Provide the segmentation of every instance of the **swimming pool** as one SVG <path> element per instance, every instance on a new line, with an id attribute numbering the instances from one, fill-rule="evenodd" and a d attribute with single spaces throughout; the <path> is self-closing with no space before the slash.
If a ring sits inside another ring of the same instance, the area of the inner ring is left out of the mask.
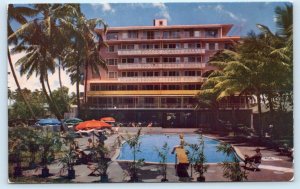
<path id="1" fill-rule="evenodd" d="M 160 158 L 158 157 L 158 153 L 155 148 L 161 149 L 165 142 L 167 142 L 170 149 L 168 155 L 168 163 L 175 163 L 175 154 L 171 153 L 174 146 L 178 146 L 180 141 L 178 134 L 169 134 L 171 135 L 163 134 L 155 134 L 151 135 L 147 134 L 140 137 L 141 144 L 140 147 L 140 152 L 137 152 L 136 159 L 144 158 L 146 162 L 159 162 Z M 217 140 L 212 139 L 204 136 L 203 138 L 205 143 L 204 152 L 206 157 L 207 163 L 219 163 L 224 161 L 224 160 L 228 161 L 232 161 L 234 154 L 228 157 L 221 152 L 217 152 L 216 147 L 220 142 Z M 131 150 L 128 144 L 124 143 L 121 148 L 120 153 L 117 160 L 133 160 L 133 155 Z M 193 134 L 184 134 L 184 140 L 186 143 L 193 144 L 199 143 L 199 135 Z M 185 149 L 190 151 L 189 147 L 185 147 Z"/>

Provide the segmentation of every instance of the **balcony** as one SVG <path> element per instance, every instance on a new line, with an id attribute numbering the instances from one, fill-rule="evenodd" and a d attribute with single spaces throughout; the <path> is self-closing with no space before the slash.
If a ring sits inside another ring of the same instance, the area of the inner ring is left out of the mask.
<path id="1" fill-rule="evenodd" d="M 118 64 L 118 68 L 119 70 L 123 70 L 144 69 L 181 69 L 192 68 L 196 69 L 199 68 L 203 68 L 205 67 L 205 63 L 192 63 L 188 62 L 186 63 L 139 63 L 123 64 L 125 63 Z"/>
<path id="2" fill-rule="evenodd" d="M 205 49 L 199 49 L 195 48 L 191 49 L 187 49 L 181 48 L 183 49 L 141 49 L 123 50 L 118 50 L 118 55 L 120 56 L 133 55 L 131 56 L 148 55 L 179 55 L 184 54 L 182 55 L 189 54 L 205 54 Z"/>
<path id="3" fill-rule="evenodd" d="M 150 95 L 150 96 L 155 95 L 175 95 L 188 96 L 192 96 L 196 95 L 199 91 L 200 90 L 117 90 L 115 91 L 88 91 L 87 94 L 88 97 L 99 96 L 130 96 L 141 95 L 145 96 Z"/>
<path id="4" fill-rule="evenodd" d="M 203 78 L 200 76 L 173 76 L 163 77 L 159 76 L 161 77 L 120 77 L 118 78 L 118 82 L 131 83 L 131 82 L 144 83 L 166 83 L 171 82 L 169 83 L 176 82 L 188 82 L 186 83 L 195 82 L 204 82 L 204 78 Z"/>
<path id="5" fill-rule="evenodd" d="M 92 103 L 88 105 L 90 106 L 89 107 L 93 109 L 192 109 L 190 110 L 195 109 L 195 105 L 194 104 L 190 104 L 170 103 L 165 103 L 159 104 L 157 103 L 153 104 L 141 103 L 137 103 L 123 104 L 125 103 L 117 104 L 96 104 Z"/>

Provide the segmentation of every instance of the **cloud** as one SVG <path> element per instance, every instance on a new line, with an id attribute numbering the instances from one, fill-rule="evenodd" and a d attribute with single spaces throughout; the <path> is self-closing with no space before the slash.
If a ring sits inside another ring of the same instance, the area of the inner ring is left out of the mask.
<path id="1" fill-rule="evenodd" d="M 240 17 L 236 15 L 232 12 L 227 10 L 225 10 L 223 6 L 219 4 L 220 5 L 216 5 L 214 8 L 214 10 L 218 12 L 218 13 L 229 17 L 234 20 L 241 22 L 245 22 L 248 21 L 244 18 Z"/>
<path id="2" fill-rule="evenodd" d="M 114 10 L 109 3 L 104 3 L 103 2 L 102 7 L 103 12 L 110 12 L 114 13 L 115 12 L 115 8 Z"/>
<path id="3" fill-rule="evenodd" d="M 203 10 L 204 6 L 199 5 L 197 8 L 200 10 Z"/>
<path id="4" fill-rule="evenodd" d="M 159 13 L 156 14 L 156 16 L 160 16 L 169 20 L 171 20 L 171 19 L 168 9 L 164 3 L 152 3 L 152 6 L 159 9 Z"/>
<path id="5" fill-rule="evenodd" d="M 115 13 L 115 9 L 113 9 L 109 3 L 106 2 L 102 3 L 98 4 L 100 3 L 92 3 L 91 6 L 94 11 L 98 11 L 99 7 L 103 12 L 110 13 Z"/>

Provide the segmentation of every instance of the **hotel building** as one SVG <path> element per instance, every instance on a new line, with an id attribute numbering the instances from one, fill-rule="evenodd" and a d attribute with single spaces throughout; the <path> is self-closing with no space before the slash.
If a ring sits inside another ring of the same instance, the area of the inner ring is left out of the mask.
<path id="1" fill-rule="evenodd" d="M 121 122 L 140 122 L 144 123 L 153 122 L 155 125 L 167 127 L 197 127 L 208 122 L 210 110 L 206 109 L 195 110 L 196 104 L 195 96 L 211 71 L 215 68 L 207 64 L 209 58 L 215 54 L 218 50 L 229 48 L 234 42 L 239 40 L 240 36 L 227 36 L 233 25 L 229 24 L 185 25 L 168 25 L 166 19 L 157 19 L 153 21 L 153 26 L 110 27 L 107 33 L 103 38 L 108 46 L 102 46 L 99 53 L 107 62 L 108 72 L 100 68 L 100 75 L 90 72 L 87 83 L 86 99 L 90 110 L 89 114 L 91 118 L 99 118 L 105 116 L 112 116 Z M 225 109 L 229 108 L 232 103 L 227 102 L 221 106 Z M 97 28 L 96 32 L 102 35 L 103 31 Z M 235 103 L 246 104 L 240 100 Z M 243 105 L 238 107 L 243 109 Z"/>

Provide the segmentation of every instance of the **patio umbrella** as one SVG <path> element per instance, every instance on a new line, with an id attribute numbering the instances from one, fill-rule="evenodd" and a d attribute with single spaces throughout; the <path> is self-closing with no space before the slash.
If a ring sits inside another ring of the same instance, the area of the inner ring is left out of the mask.
<path id="1" fill-rule="evenodd" d="M 41 119 L 35 123 L 36 128 L 37 127 L 41 127 L 40 128 L 49 130 L 53 131 L 57 132 L 55 131 L 60 131 L 61 127 L 61 123 L 58 119 L 48 118 L 46 119 Z"/>
<path id="2" fill-rule="evenodd" d="M 69 124 L 76 124 L 80 122 L 82 122 L 84 121 L 78 118 L 71 118 L 66 120 L 65 119 L 64 123 Z"/>
<path id="3" fill-rule="evenodd" d="M 78 124 L 75 128 L 75 130 L 83 130 L 98 129 L 109 128 L 113 127 L 111 125 L 106 123 L 102 121 L 92 120 L 88 120 L 90 121 L 85 121 Z"/>
<path id="4" fill-rule="evenodd" d="M 116 121 L 113 117 L 104 117 L 99 120 L 102 121 L 109 123 L 109 122 L 112 123 Z"/>
<path id="5" fill-rule="evenodd" d="M 61 124 L 61 123 L 58 119 L 48 118 L 46 119 L 42 119 L 35 123 L 37 124 L 34 125 L 39 126 L 60 126 Z"/>

